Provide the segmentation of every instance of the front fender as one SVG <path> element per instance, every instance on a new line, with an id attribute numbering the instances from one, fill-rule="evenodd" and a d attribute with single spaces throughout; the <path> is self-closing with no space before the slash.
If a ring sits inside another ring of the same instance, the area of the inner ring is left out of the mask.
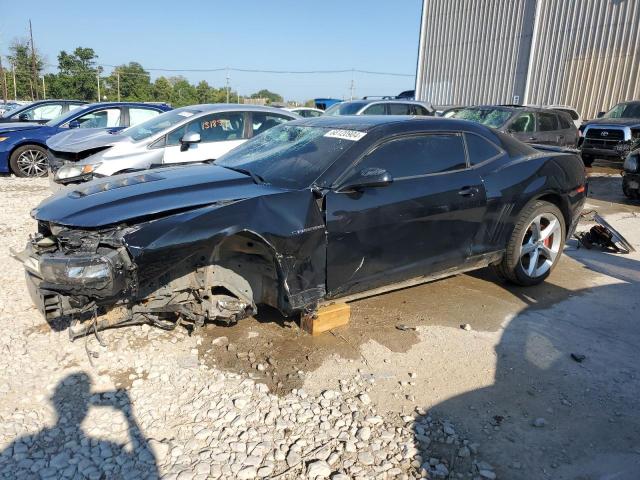
<path id="1" fill-rule="evenodd" d="M 215 247 L 228 238 L 242 233 L 249 233 L 261 239 L 272 250 L 277 267 L 281 293 L 278 307 L 284 314 L 303 309 L 322 298 L 326 290 L 326 230 L 323 216 L 310 190 L 300 190 L 258 197 L 222 204 L 216 204 L 135 225 L 123 238 L 136 265 L 141 288 L 145 283 L 156 289 L 158 280 L 165 284 L 190 269 L 213 263 Z"/>

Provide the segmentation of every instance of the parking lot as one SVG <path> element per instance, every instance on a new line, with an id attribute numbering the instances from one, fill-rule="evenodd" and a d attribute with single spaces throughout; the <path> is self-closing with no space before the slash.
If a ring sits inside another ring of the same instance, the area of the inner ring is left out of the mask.
<path id="1" fill-rule="evenodd" d="M 490 271 L 484 270 L 353 302 L 350 325 L 316 337 L 307 336 L 294 324 L 267 310 L 232 327 L 208 325 L 191 336 L 182 328 L 169 332 L 146 326 L 125 328 L 70 342 L 66 331 L 52 331 L 32 305 L 25 288 L 21 264 L 10 259 L 8 248 L 20 249 L 35 226 L 28 213 L 48 193 L 46 180 L 3 178 L 0 188 L 5 202 L 0 221 L 2 235 L 3 293 L 0 302 L 4 331 L 0 344 L 0 474 L 9 479 L 24 473 L 25 478 L 100 477 L 93 463 L 107 465 L 114 478 L 164 477 L 169 478 L 393 478 L 603 478 L 632 479 L 640 472 L 638 332 L 637 323 L 640 293 L 640 254 L 621 255 L 578 249 L 576 240 L 569 241 L 560 264 L 545 284 L 527 289 L 502 284 Z M 640 208 L 623 198 L 615 169 L 593 168 L 587 210 L 596 209 L 638 249 L 640 245 Z M 50 455 L 62 443 L 67 447 L 62 454 Z"/>

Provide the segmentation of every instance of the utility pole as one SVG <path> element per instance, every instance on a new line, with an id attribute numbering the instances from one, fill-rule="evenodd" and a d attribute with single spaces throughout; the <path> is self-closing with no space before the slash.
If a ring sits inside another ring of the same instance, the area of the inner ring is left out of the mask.
<path id="1" fill-rule="evenodd" d="M 2 66 L 2 58 L 0 54 L 0 79 L 2 83 L 2 91 L 3 101 L 6 105 L 7 101 L 7 89 L 6 74 Z"/>
<path id="2" fill-rule="evenodd" d="M 120 74 L 119 69 L 116 69 L 117 79 L 117 101 L 120 102 Z"/>
<path id="3" fill-rule="evenodd" d="M 37 75 L 36 60 L 34 43 L 33 38 L 31 19 L 30 21 L 29 19 L 30 36 L 32 55 L 32 59 L 33 81 L 33 85 L 35 85 L 35 100 L 39 99 L 38 91 L 37 86 Z"/>
<path id="4" fill-rule="evenodd" d="M 101 100 L 100 82 L 100 76 L 99 71 L 96 76 L 97 78 L 97 92 L 98 102 L 102 101 Z"/>
<path id="5" fill-rule="evenodd" d="M 230 87 L 229 82 L 230 80 L 229 71 L 227 67 L 226 82 L 226 103 L 228 104 L 230 100 L 229 95 L 230 97 Z"/>
<path id="6" fill-rule="evenodd" d="M 16 80 L 15 67 L 15 63 L 13 63 L 12 66 L 13 85 L 14 95 L 14 100 L 18 101 L 17 100 L 17 87 Z"/>
<path id="7" fill-rule="evenodd" d="M 353 75 L 354 75 L 353 69 L 352 68 L 352 73 L 350 85 L 350 99 L 352 102 L 354 95 L 354 90 L 355 88 Z"/>
<path id="8" fill-rule="evenodd" d="M 45 80 L 44 73 L 42 78 L 43 96 L 43 100 L 46 100 L 46 91 Z"/>

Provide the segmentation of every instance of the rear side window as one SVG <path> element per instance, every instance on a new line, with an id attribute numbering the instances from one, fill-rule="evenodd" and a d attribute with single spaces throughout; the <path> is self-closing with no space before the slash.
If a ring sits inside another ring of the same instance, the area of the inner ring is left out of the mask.
<path id="1" fill-rule="evenodd" d="M 411 113 L 412 115 L 425 116 L 429 116 L 431 115 L 429 111 L 424 107 L 419 105 L 411 105 Z"/>
<path id="2" fill-rule="evenodd" d="M 563 115 L 559 115 L 558 117 L 560 130 L 561 129 L 567 129 L 572 128 L 573 124 L 567 117 Z"/>
<path id="3" fill-rule="evenodd" d="M 386 170 L 395 178 L 407 177 L 458 170 L 466 168 L 466 158 L 462 136 L 458 134 L 434 134 L 408 137 L 392 140 L 382 145 L 368 155 L 357 165 L 355 169 L 376 168 L 382 168 Z"/>
<path id="4" fill-rule="evenodd" d="M 465 139 L 469 158 L 471 165 L 476 165 L 499 155 L 501 152 L 495 145 L 478 135 L 469 133 L 465 133 Z"/>
<path id="5" fill-rule="evenodd" d="M 557 115 L 550 113 L 538 113 L 538 131 L 549 131 L 558 130 L 558 124 Z"/>
<path id="6" fill-rule="evenodd" d="M 410 106 L 406 104 L 391 103 L 390 105 L 389 103 L 389 114 L 392 115 L 409 115 L 410 113 Z"/>
<path id="7" fill-rule="evenodd" d="M 135 126 L 160 114 L 161 113 L 153 109 L 141 108 L 129 108 L 129 120 L 130 126 Z"/>
<path id="8" fill-rule="evenodd" d="M 385 113 L 385 104 L 374 104 L 369 107 L 365 110 L 364 110 L 362 114 L 365 115 L 384 115 Z"/>

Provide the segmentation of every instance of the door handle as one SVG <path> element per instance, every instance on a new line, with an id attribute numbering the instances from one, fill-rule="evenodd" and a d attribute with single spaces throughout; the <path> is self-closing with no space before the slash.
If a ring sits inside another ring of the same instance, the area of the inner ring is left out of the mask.
<path id="1" fill-rule="evenodd" d="M 537 137 L 529 137 L 529 140 L 533 141 L 537 140 Z"/>
<path id="2" fill-rule="evenodd" d="M 458 190 L 458 195 L 466 197 L 471 197 L 475 195 L 478 191 L 477 187 L 465 186 L 467 187 L 463 187 L 459 192 Z"/>

